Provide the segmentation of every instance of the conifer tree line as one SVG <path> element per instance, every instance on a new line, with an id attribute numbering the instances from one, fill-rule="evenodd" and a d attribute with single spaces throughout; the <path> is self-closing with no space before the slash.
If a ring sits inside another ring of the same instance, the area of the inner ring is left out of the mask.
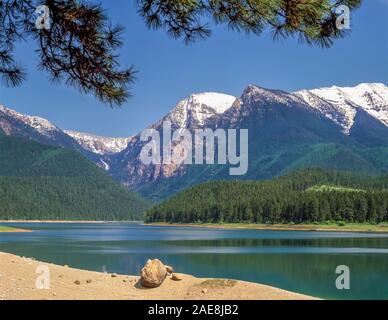
<path id="1" fill-rule="evenodd" d="M 137 221 L 142 220 L 142 214 L 148 206 L 147 202 L 129 192 L 106 179 L 102 181 L 93 177 L 0 177 L 0 220 L 64 220 L 113 221 Z"/>
<path id="2" fill-rule="evenodd" d="M 270 181 L 232 181 L 212 182 L 197 186 L 185 191 L 148 211 L 146 215 L 146 222 L 215 223 L 308 223 L 332 221 L 381 223 L 388 220 L 388 176 L 372 177 L 358 175 L 342 172 L 327 172 L 320 170 L 308 170 L 299 172 Z"/>
<path id="3" fill-rule="evenodd" d="M 107 220 L 111 221 L 122 220 L 141 220 L 144 212 L 150 206 L 147 201 L 118 183 L 108 176 L 106 172 L 96 166 L 77 152 L 45 145 L 20 138 L 4 136 L 0 131 L 0 220 Z"/>

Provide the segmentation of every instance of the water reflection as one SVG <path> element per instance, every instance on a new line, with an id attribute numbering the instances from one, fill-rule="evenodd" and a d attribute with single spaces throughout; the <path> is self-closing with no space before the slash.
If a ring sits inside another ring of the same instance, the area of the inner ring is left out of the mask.
<path id="1" fill-rule="evenodd" d="M 17 227 L 35 230 L 31 233 L 13 234 L 0 234 L 0 250 L 49 262 L 97 271 L 106 271 L 129 274 L 136 274 L 147 259 L 157 257 L 174 266 L 179 272 L 188 273 L 203 277 L 225 277 L 257 282 L 324 298 L 356 299 L 379 298 L 388 299 L 388 234 L 285 231 L 237 230 L 190 228 L 154 227 L 130 224 L 12 224 Z M 351 291 L 338 291 L 335 287 L 335 267 L 343 264 L 349 266 L 351 271 Z"/>

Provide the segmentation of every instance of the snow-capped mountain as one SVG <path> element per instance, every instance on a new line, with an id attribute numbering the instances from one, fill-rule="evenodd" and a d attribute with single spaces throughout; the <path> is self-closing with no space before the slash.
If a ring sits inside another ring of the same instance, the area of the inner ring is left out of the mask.
<path id="1" fill-rule="evenodd" d="M 57 126 L 46 119 L 36 116 L 25 115 L 1 105 L 0 106 L 0 131 L 9 136 L 24 138 L 29 140 L 33 140 L 40 143 L 68 149 L 78 151 L 92 161 L 101 167 L 106 169 L 106 166 L 103 162 L 99 154 L 92 152 L 85 148 L 69 135 Z"/>
<path id="2" fill-rule="evenodd" d="M 105 137 L 91 134 L 87 133 L 76 132 L 76 131 L 65 130 L 64 132 L 73 138 L 84 148 L 96 154 L 102 155 L 118 153 L 124 150 L 127 146 L 131 138 L 131 137 L 127 138 L 123 138 Z"/>
<path id="3" fill-rule="evenodd" d="M 88 151 L 83 149 L 76 141 L 61 130 L 58 126 L 43 118 L 35 116 L 25 115 L 1 105 L 0 106 L 0 131 L 9 136 L 19 137 L 36 141 L 40 143 L 79 151 L 89 158 L 95 160 L 95 157 Z"/>
<path id="4" fill-rule="evenodd" d="M 388 146 L 388 88 L 385 84 L 365 83 L 352 87 L 336 87 L 305 90 L 292 93 L 249 85 L 239 98 L 221 93 L 209 92 L 194 94 L 178 102 L 167 115 L 149 127 L 162 132 L 163 122 L 168 121 L 172 123 L 173 130 L 181 128 L 192 130 L 200 128 L 249 129 L 250 170 L 248 176 L 251 179 L 269 178 L 302 166 L 319 166 L 345 170 L 354 169 L 367 171 L 380 170 L 384 165 L 385 151 Z M 79 151 L 125 185 L 148 195 L 152 192 L 156 199 L 161 198 L 160 189 L 170 195 L 192 184 L 214 179 L 225 179 L 220 168 L 214 169 L 172 164 L 168 165 L 144 165 L 140 160 L 140 154 L 143 146 L 147 143 L 140 140 L 140 134 L 127 138 L 108 138 L 86 133 L 62 130 L 47 120 L 39 117 L 27 116 L 0 106 L 0 130 L 6 134 Z"/>
<path id="5" fill-rule="evenodd" d="M 183 128 L 192 129 L 203 127 L 209 119 L 219 117 L 234 105 L 236 97 L 229 95 L 213 92 L 204 92 L 206 93 L 193 94 L 186 98 L 178 102 L 176 106 L 163 118 L 149 127 L 162 132 L 163 122 L 170 122 L 173 129 Z M 154 165 L 146 166 L 140 160 L 140 153 L 143 146 L 147 143 L 140 140 L 140 133 L 130 139 L 127 148 L 121 152 L 107 157 L 105 161 L 109 164 L 113 176 L 120 180 L 125 185 L 132 187 L 139 185 L 146 181 L 152 181 L 184 174 L 185 169 L 183 165 L 169 164 L 171 165 Z"/>
<path id="6" fill-rule="evenodd" d="M 35 130 L 40 134 L 48 137 L 52 137 L 61 132 L 63 132 L 59 128 L 47 120 L 41 117 L 25 115 L 17 112 L 15 110 L 9 109 L 0 104 L 0 121 L 3 123 L 2 128 L 5 133 L 11 135 L 12 131 L 16 129 L 11 126 L 5 126 L 5 120 L 6 118 L 10 119 L 17 120 Z"/>
<path id="7" fill-rule="evenodd" d="M 362 84 L 352 88 L 343 88 L 335 87 L 289 93 L 284 91 L 267 89 L 252 85 L 247 86 L 240 98 L 216 93 L 195 94 L 181 101 L 162 119 L 150 127 L 161 132 L 163 121 L 171 121 L 173 129 L 180 128 L 196 129 L 201 128 L 249 128 L 251 170 L 248 176 L 253 179 L 268 177 L 279 174 L 287 169 L 304 165 L 329 165 L 341 169 L 361 168 L 367 170 L 374 167 L 363 155 L 353 154 L 352 150 L 347 149 L 349 145 L 371 147 L 388 146 L 387 87 L 381 84 Z M 113 176 L 120 180 L 123 184 L 157 198 L 164 195 L 159 194 L 169 189 L 170 195 L 191 184 L 219 178 L 227 178 L 218 170 L 212 172 L 207 168 L 192 167 L 183 165 L 145 165 L 138 159 L 144 142 L 140 142 L 140 134 L 132 138 L 125 150 L 108 158 Z"/>
<path id="8" fill-rule="evenodd" d="M 0 105 L 0 128 L 6 135 L 30 139 L 45 144 L 76 150 L 80 152 L 105 170 L 109 170 L 109 165 L 104 160 L 102 156 L 117 153 L 125 149 L 128 143 L 131 138 L 115 138 L 101 137 L 96 135 L 71 131 L 66 131 L 61 129 L 57 126 L 46 119 L 36 116 L 26 115 Z"/>
<path id="9" fill-rule="evenodd" d="M 223 113 L 230 108 L 236 100 L 236 97 L 229 95 L 213 92 L 206 92 L 204 93 L 194 94 L 185 99 L 181 100 L 169 114 L 160 121 L 169 121 L 174 125 L 180 128 L 189 128 L 195 126 L 203 126 L 205 121 L 212 116 L 219 115 Z"/>
<path id="10" fill-rule="evenodd" d="M 296 103 L 300 104 L 301 102 L 298 97 L 291 95 L 287 92 L 280 90 L 276 90 L 264 88 L 252 84 L 247 86 L 242 95 L 240 99 L 242 102 L 247 104 L 252 103 L 259 103 L 264 106 L 267 104 L 272 104 L 277 103 L 286 105 L 292 108 Z"/>
<path id="11" fill-rule="evenodd" d="M 355 123 L 357 111 L 361 109 L 388 127 L 388 87 L 381 83 L 364 83 L 353 87 L 339 87 L 335 86 L 328 88 L 322 88 L 311 90 L 303 90 L 295 93 L 295 95 L 302 99 L 312 107 L 331 120 L 343 128 L 344 133 L 350 134 L 351 130 Z"/>

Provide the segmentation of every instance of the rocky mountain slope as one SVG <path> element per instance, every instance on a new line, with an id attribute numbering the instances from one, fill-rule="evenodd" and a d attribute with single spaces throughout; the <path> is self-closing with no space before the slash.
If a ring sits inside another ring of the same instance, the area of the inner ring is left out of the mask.
<path id="1" fill-rule="evenodd" d="M 341 126 L 345 134 L 350 134 L 352 128 L 355 124 L 357 112 L 361 110 L 365 111 L 371 116 L 386 126 L 388 126 L 388 91 L 386 85 L 379 83 L 364 83 L 354 87 L 339 87 L 335 86 L 328 88 L 323 88 L 312 90 L 302 90 L 294 94 L 301 98 L 313 108 L 317 109 L 320 113 L 324 115 L 329 119 Z"/>
<path id="2" fill-rule="evenodd" d="M 100 137 L 95 135 L 63 130 L 48 120 L 40 117 L 25 115 L 1 105 L 0 106 L 0 128 L 7 136 L 24 138 L 48 145 L 78 151 L 92 161 L 101 167 L 107 169 L 107 164 L 104 160 L 105 155 L 119 152 L 125 148 L 130 138 L 112 138 Z"/>
<path id="3" fill-rule="evenodd" d="M 63 131 L 68 135 L 74 139 L 85 149 L 96 154 L 100 155 L 104 155 L 117 153 L 123 151 L 127 146 L 131 138 L 122 138 L 106 137 L 85 133 L 67 130 Z"/>
<path id="4" fill-rule="evenodd" d="M 172 129 L 184 128 L 192 131 L 202 128 L 249 129 L 249 170 L 243 179 L 260 179 L 273 177 L 302 167 L 318 167 L 356 171 L 380 172 L 388 169 L 388 88 L 385 84 L 371 83 L 364 83 L 353 87 L 338 87 L 322 88 L 291 93 L 249 85 L 239 98 L 219 93 L 208 92 L 192 95 L 181 101 L 164 117 L 149 127 L 158 130 L 162 136 L 163 123 L 167 121 L 171 123 Z M 161 165 L 144 165 L 140 159 L 141 150 L 146 143 L 140 140 L 140 134 L 127 138 L 109 138 L 69 131 L 63 131 L 48 121 L 37 117 L 24 116 L 4 107 L 0 107 L 0 127 L 7 135 L 27 138 L 43 143 L 79 151 L 107 171 L 116 179 L 126 186 L 156 200 L 167 197 L 191 185 L 209 180 L 230 178 L 228 172 L 229 166 L 203 166 L 199 165 L 191 166 L 177 164 Z"/>
<path id="5" fill-rule="evenodd" d="M 388 156 L 388 127 L 386 117 L 388 108 L 387 87 L 381 84 L 363 84 L 353 88 L 342 88 L 322 89 L 293 93 L 276 90 L 271 90 L 252 85 L 248 86 L 240 98 L 228 98 L 229 103 L 221 107 L 212 106 L 212 102 L 189 104 L 196 99 L 189 98 L 181 102 L 166 117 L 150 127 L 162 132 L 162 123 L 167 120 L 172 122 L 173 129 L 182 127 L 191 129 L 202 128 L 249 129 L 249 172 L 241 179 L 260 179 L 273 177 L 303 167 L 320 167 L 356 171 L 379 172 L 388 168 Z M 165 198 L 191 185 L 210 180 L 229 179 L 228 166 L 206 165 L 202 166 L 168 165 L 144 165 L 139 158 L 141 150 L 145 143 L 140 141 L 140 135 L 133 137 L 125 150 L 110 157 L 111 174 L 123 183 L 147 196 L 157 200 Z"/>

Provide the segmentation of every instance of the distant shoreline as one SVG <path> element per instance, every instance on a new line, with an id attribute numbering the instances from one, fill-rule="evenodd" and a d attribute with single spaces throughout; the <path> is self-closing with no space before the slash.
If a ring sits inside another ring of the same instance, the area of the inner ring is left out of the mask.
<path id="1" fill-rule="evenodd" d="M 98 221 L 78 220 L 80 221 L 72 220 L 0 220 L 0 223 L 53 223 L 51 224 L 58 223 L 64 223 L 73 224 L 80 223 L 87 224 L 85 223 L 96 224 L 119 223 L 142 223 L 142 221 Z"/>
<path id="2" fill-rule="evenodd" d="M 350 232 L 373 233 L 388 233 L 388 225 L 378 226 L 380 225 L 362 224 L 352 224 L 350 223 L 344 226 L 332 225 L 333 224 L 327 225 L 302 224 L 298 225 L 276 224 L 272 225 L 258 224 L 221 224 L 209 223 L 199 224 L 159 223 L 148 223 L 144 225 L 155 226 L 184 227 L 188 227 L 230 229 L 241 229 L 262 230 L 285 231 L 313 231 L 320 232 L 324 231 L 329 232 Z"/>
<path id="3" fill-rule="evenodd" d="M 0 220 L 0 223 L 14 224 L 23 223 L 42 223 L 53 224 L 57 223 L 64 224 L 105 224 L 136 223 L 148 226 L 180 227 L 207 228 L 232 229 L 270 230 L 277 231 L 301 231 L 332 232 L 348 232 L 371 233 L 388 233 L 388 223 L 386 224 L 375 225 L 366 223 L 349 223 L 344 226 L 340 226 L 336 224 L 297 224 L 293 225 L 289 224 L 267 224 L 227 223 L 220 224 L 214 223 L 161 223 L 145 223 L 141 221 L 94 221 L 82 220 L 78 221 L 70 220 Z M 12 232 L 30 232 L 30 231 L 17 228 L 13 230 L 21 230 Z"/>

